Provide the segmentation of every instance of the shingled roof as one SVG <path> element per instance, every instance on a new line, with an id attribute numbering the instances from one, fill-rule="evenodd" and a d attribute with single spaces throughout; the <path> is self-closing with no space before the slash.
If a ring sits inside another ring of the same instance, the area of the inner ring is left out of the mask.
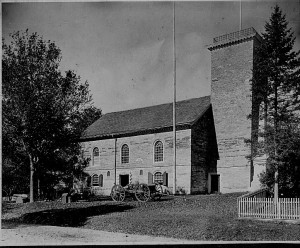
<path id="1" fill-rule="evenodd" d="M 104 115 L 86 129 L 81 136 L 81 140 L 101 139 L 120 136 L 124 136 L 141 132 L 141 133 L 168 128 L 173 126 L 173 108 L 172 103 L 168 103 L 164 104 L 147 107 L 117 112 L 108 113 Z M 210 105 L 210 96 L 204 96 L 206 97 L 197 98 L 176 102 L 176 126 L 185 126 L 189 127 L 204 114 Z"/>

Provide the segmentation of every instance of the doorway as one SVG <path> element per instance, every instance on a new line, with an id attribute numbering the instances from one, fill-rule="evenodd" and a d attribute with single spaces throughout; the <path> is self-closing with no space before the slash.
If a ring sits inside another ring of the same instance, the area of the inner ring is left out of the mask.
<path id="1" fill-rule="evenodd" d="M 212 174 L 211 177 L 211 193 L 218 193 L 219 191 L 219 183 L 220 175 L 216 174 Z"/>
<path id="2" fill-rule="evenodd" d="M 124 174 L 126 175 L 119 175 L 119 182 L 122 187 L 123 187 L 129 184 L 129 174 Z"/>

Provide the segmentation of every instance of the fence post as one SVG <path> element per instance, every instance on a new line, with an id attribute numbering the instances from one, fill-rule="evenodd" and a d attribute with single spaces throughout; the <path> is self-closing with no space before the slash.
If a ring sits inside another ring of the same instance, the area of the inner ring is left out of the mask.
<path id="1" fill-rule="evenodd" d="M 281 217 L 281 205 L 280 207 L 281 203 L 281 201 L 278 197 L 277 199 L 277 203 L 276 201 L 277 207 L 277 218 L 280 219 Z"/>
<path id="2" fill-rule="evenodd" d="M 300 198 L 266 198 L 242 197 L 237 199 L 238 209 L 238 217 L 266 218 L 275 219 L 300 219 Z"/>
<path id="3" fill-rule="evenodd" d="M 299 203 L 300 199 L 298 198 L 296 198 L 295 201 L 294 212 L 293 210 L 294 215 L 294 219 L 296 219 L 300 214 L 298 211 L 300 207 Z"/>
<path id="4" fill-rule="evenodd" d="M 240 216 L 240 211 L 239 198 L 237 198 L 237 202 L 238 212 L 238 219 Z"/>

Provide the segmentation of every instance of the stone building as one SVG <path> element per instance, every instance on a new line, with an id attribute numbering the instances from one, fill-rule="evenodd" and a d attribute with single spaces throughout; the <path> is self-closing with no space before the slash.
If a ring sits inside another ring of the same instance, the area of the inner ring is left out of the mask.
<path id="1" fill-rule="evenodd" d="M 211 96 L 209 96 L 181 101 L 176 103 L 176 128 L 177 132 L 176 147 L 177 160 L 176 169 L 176 184 L 177 190 L 181 188 L 188 194 L 219 192 L 230 192 L 247 191 L 259 186 L 257 176 L 260 171 L 264 169 L 264 163 L 260 164 L 256 161 L 250 161 L 245 158 L 253 152 L 250 146 L 245 144 L 245 139 L 255 139 L 259 124 L 258 117 L 258 104 L 253 104 L 253 95 L 251 91 L 251 80 L 253 73 L 256 48 L 261 39 L 254 28 L 250 28 L 215 38 L 208 48 L 211 52 Z M 85 131 L 81 138 L 84 156 L 91 158 L 90 164 L 85 170 L 91 177 L 91 185 L 97 193 L 109 194 L 114 183 L 124 185 L 137 182 L 148 183 L 158 182 L 168 187 L 172 193 L 173 181 L 173 144 L 172 121 L 172 103 L 105 114 Z M 247 117 L 252 113 L 252 119 Z"/>
<path id="2" fill-rule="evenodd" d="M 91 184 L 99 193 L 108 194 L 115 182 L 124 186 L 128 184 L 137 182 L 150 184 L 154 182 L 159 182 L 172 190 L 173 173 L 173 158 L 172 103 L 106 114 L 89 127 L 84 133 L 82 146 L 85 156 L 91 157 L 90 164 L 86 171 L 91 177 Z M 210 97 L 203 97 L 176 102 L 177 128 L 176 140 L 177 162 L 176 168 L 177 188 L 183 189 L 187 194 L 211 192 L 211 190 L 218 191 L 218 188 L 212 188 L 208 184 L 209 179 L 215 185 L 216 164 L 218 155 L 214 126 Z"/>

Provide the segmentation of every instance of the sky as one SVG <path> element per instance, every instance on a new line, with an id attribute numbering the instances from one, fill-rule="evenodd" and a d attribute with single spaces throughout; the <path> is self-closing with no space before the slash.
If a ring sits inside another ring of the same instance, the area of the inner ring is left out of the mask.
<path id="1" fill-rule="evenodd" d="M 80 76 L 82 81 L 88 81 L 95 106 L 102 109 L 103 113 L 112 112 L 172 102 L 173 96 L 173 3 L 157 1 L 129 2 L 12 2 L 2 3 L 2 37 L 9 43 L 9 34 L 15 31 L 29 29 L 29 32 L 36 32 L 46 40 L 54 41 L 62 52 L 61 70 L 65 71 L 70 69 Z M 240 23 L 240 1 L 176 1 L 175 8 L 176 70 L 176 101 L 210 95 L 210 72 L 211 64 L 210 52 L 207 48 L 212 42 L 212 38 L 228 33 L 238 31 Z M 264 26 L 271 16 L 272 10 L 276 3 L 280 6 L 296 36 L 295 50 L 300 50 L 300 0 L 281 0 L 257 1 L 251 1 L 241 1 L 242 17 L 242 29 L 252 27 L 260 33 L 264 31 Z"/>

